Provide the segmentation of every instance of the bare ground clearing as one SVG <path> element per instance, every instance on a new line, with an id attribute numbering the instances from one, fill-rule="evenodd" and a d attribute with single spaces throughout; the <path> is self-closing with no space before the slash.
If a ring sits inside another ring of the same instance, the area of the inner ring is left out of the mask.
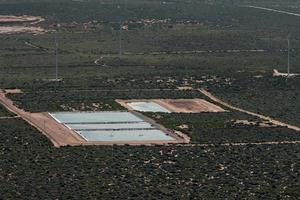
<path id="1" fill-rule="evenodd" d="M 128 104 L 128 103 L 137 102 L 152 102 L 157 104 L 165 108 L 171 112 L 180 113 L 189 113 L 210 112 L 225 112 L 225 110 L 220 107 L 209 102 L 203 99 L 141 99 L 125 100 L 121 100 L 119 99 L 115 101 L 124 107 L 125 107 L 129 110 L 133 110 Z"/>
<path id="2" fill-rule="evenodd" d="M 220 107 L 209 102 L 203 99 L 167 99 L 163 100 L 160 100 L 154 101 L 161 105 L 174 112 L 190 113 L 207 112 L 225 112 L 225 110 Z"/>
<path id="3" fill-rule="evenodd" d="M 234 125 L 244 125 L 251 126 L 266 127 L 275 127 L 278 126 L 274 124 L 269 122 L 270 121 L 257 121 L 241 120 L 233 120 Z"/>
<path id="4" fill-rule="evenodd" d="M 276 77 L 286 77 L 290 78 L 291 77 L 300 76 L 300 74 L 292 73 L 282 73 L 275 69 L 273 71 L 273 76 Z"/>
<path id="5" fill-rule="evenodd" d="M 16 23 L 21 22 L 19 23 L 30 22 L 31 24 L 35 24 L 43 21 L 46 20 L 40 16 L 31 16 L 25 15 L 21 16 L 7 15 L 0 15 L 0 23 Z"/>
<path id="6" fill-rule="evenodd" d="M 20 89 L 5 89 L 5 93 L 12 94 L 20 94 L 24 92 Z"/>
<path id="7" fill-rule="evenodd" d="M 0 15 L 0 34 L 4 34 L 19 33 L 21 32 L 26 33 L 41 34 L 46 32 L 46 30 L 40 27 L 38 27 L 32 26 L 39 23 L 45 20 L 45 19 L 39 16 L 29 16 L 25 15 L 21 16 Z M 30 26 L 26 26 L 26 24 L 30 24 Z M 13 22 L 14 24 L 14 25 L 10 25 L 8 24 L 12 24 Z M 19 24 L 17 25 L 15 25 L 15 24 Z"/>
<path id="8" fill-rule="evenodd" d="M 4 34 L 19 33 L 21 32 L 26 33 L 41 34 L 46 32 L 46 30 L 40 27 L 34 27 L 30 26 L 32 27 L 20 26 L 0 26 L 0 34 Z"/>

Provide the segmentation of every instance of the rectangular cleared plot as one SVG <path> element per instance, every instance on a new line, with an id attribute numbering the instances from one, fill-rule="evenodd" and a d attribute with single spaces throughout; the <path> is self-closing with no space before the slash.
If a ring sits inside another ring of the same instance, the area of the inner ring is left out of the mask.
<path id="1" fill-rule="evenodd" d="M 111 129 L 147 129 L 156 128 L 150 124 L 146 122 L 140 122 L 136 123 L 128 123 L 110 124 L 65 124 L 72 129 L 77 130 L 92 130 Z"/>
<path id="2" fill-rule="evenodd" d="M 63 112 L 59 112 L 57 113 L 52 113 L 51 115 L 57 120 L 61 123 L 69 124 L 72 123 L 101 123 L 108 123 L 127 122 L 142 122 L 143 120 L 131 113 L 127 112 L 79 112 L 73 113 Z"/>
<path id="3" fill-rule="evenodd" d="M 159 112 L 170 113 L 170 111 L 165 108 L 154 102 L 133 102 L 126 104 L 132 108 L 132 109 L 143 112 Z"/>
<path id="4" fill-rule="evenodd" d="M 175 139 L 167 135 L 163 132 L 159 130 L 133 130 L 131 131 L 77 131 L 88 141 L 104 141 L 108 142 L 113 141 L 115 142 L 120 141 L 146 141 L 171 140 L 175 140 Z"/>

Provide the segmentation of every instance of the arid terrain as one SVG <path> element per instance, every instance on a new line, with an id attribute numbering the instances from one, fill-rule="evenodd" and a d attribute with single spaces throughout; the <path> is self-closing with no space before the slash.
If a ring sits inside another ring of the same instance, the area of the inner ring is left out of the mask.
<path id="1" fill-rule="evenodd" d="M 71 0 L 0 0 L 0 199 L 167 199 L 300 199 L 300 167 L 299 163 L 300 147 L 300 44 L 300 9 L 298 0 L 255 0 L 208 1 L 204 0 L 174 1 L 154 0 L 122 0 L 118 1 L 98 0 L 75 1 Z"/>

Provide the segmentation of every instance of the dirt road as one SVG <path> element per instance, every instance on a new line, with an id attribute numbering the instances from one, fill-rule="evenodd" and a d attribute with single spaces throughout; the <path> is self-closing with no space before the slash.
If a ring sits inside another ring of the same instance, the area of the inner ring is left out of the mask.
<path id="1" fill-rule="evenodd" d="M 271 118 L 260 114 L 245 110 L 231 105 L 223 101 L 216 97 L 212 94 L 211 93 L 204 89 L 199 89 L 200 92 L 215 102 L 216 102 L 224 106 L 233 110 L 235 110 L 251 115 L 267 121 L 269 121 L 269 122 L 279 126 L 284 126 L 288 128 L 293 130 L 298 131 L 300 132 L 300 127 L 299 127 L 282 122 Z"/>
<path id="2" fill-rule="evenodd" d="M 214 144 L 202 143 L 204 144 L 198 143 L 200 144 L 195 143 L 183 144 L 176 145 L 176 146 L 191 147 L 203 147 L 220 146 L 255 146 L 268 145 L 272 145 L 289 144 L 300 144 L 300 141 L 282 141 L 278 142 L 258 142 L 242 143 L 244 142 L 238 143 L 228 143 Z"/>
<path id="3" fill-rule="evenodd" d="M 295 16 L 300 17 L 300 14 L 296 13 L 289 12 L 285 11 L 279 10 L 269 8 L 254 6 L 247 5 L 249 6 L 241 6 L 243 7 L 252 8 L 264 10 L 273 12 L 285 14 Z"/>

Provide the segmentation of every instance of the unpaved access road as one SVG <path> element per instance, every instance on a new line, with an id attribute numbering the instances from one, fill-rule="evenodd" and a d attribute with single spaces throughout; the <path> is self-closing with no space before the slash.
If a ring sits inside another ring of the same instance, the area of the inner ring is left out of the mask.
<path id="1" fill-rule="evenodd" d="M 204 147 L 221 146 L 254 146 L 271 145 L 289 144 L 300 144 L 300 141 L 296 140 L 298 141 L 287 141 L 269 142 L 252 142 L 248 143 L 244 142 L 236 143 L 226 143 L 216 144 L 198 143 L 200 144 L 195 143 L 183 144 L 176 145 L 176 146 L 191 147 Z"/>
<path id="2" fill-rule="evenodd" d="M 264 120 L 269 121 L 269 122 L 279 126 L 284 126 L 290 129 L 300 132 L 300 127 L 299 127 L 282 122 L 260 114 L 245 110 L 231 105 L 227 103 L 216 97 L 212 94 L 206 90 L 204 89 L 199 89 L 200 92 L 209 98 L 213 101 L 218 103 L 224 106 L 233 110 L 239 111 L 245 113 L 259 118 Z"/>
<path id="3" fill-rule="evenodd" d="M 244 7 L 257 9 L 264 10 L 273 12 L 280 13 L 290 15 L 300 17 L 300 14 L 296 13 L 294 13 L 286 11 L 278 10 L 269 8 L 254 6 L 249 5 L 247 6 L 241 6 Z"/>

